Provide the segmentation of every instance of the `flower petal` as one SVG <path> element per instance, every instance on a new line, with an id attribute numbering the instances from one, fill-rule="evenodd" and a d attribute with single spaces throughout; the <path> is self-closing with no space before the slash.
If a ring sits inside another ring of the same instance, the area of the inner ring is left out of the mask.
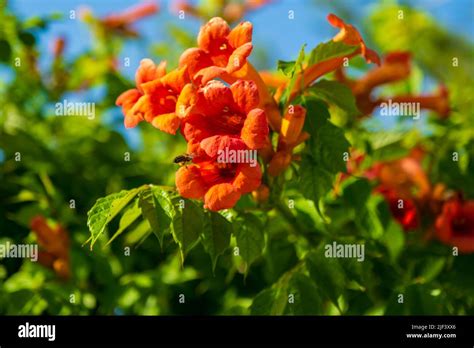
<path id="1" fill-rule="evenodd" d="M 178 191 L 180 195 L 186 198 L 194 199 L 198 199 L 202 198 L 205 194 L 207 190 L 206 186 L 201 176 L 200 172 L 199 167 L 193 165 L 191 166 L 184 166 L 179 169 L 176 174 L 175 180 Z"/>
<path id="2" fill-rule="evenodd" d="M 246 163 L 240 164 L 235 178 L 232 184 L 233 184 L 234 188 L 243 194 L 244 193 L 248 193 L 256 189 L 260 186 L 262 174 L 260 166 L 257 161 L 256 166 Z"/>
<path id="3" fill-rule="evenodd" d="M 229 87 L 225 86 L 222 82 L 218 81 L 210 81 L 200 90 L 202 98 L 199 98 L 197 107 L 201 113 L 207 116 L 217 116 L 221 115 L 224 110 L 228 109 L 234 105 L 232 93 Z"/>
<path id="4" fill-rule="evenodd" d="M 165 75 L 166 71 L 166 61 L 162 61 L 159 65 L 155 65 L 155 63 L 150 59 L 146 58 L 141 60 L 140 65 L 136 72 L 135 77 L 136 85 L 138 89 L 142 83 L 148 82 L 159 78 Z"/>
<path id="5" fill-rule="evenodd" d="M 229 42 L 232 47 L 237 48 L 243 45 L 252 41 L 252 33 L 253 27 L 251 23 L 247 21 L 241 23 L 233 29 L 231 31 L 228 37 Z"/>
<path id="6" fill-rule="evenodd" d="M 153 118 L 151 122 L 152 125 L 160 130 L 170 134 L 175 134 L 180 125 L 181 121 L 180 117 L 176 115 L 177 114 L 173 112 L 173 113 L 162 114 Z"/>
<path id="7" fill-rule="evenodd" d="M 241 138 L 250 149 L 259 149 L 265 146 L 268 140 L 269 129 L 265 113 L 262 109 L 255 109 L 251 110 L 248 114 L 241 131 Z"/>
<path id="8" fill-rule="evenodd" d="M 251 54 L 253 47 L 252 43 L 247 43 L 235 49 L 229 57 L 226 69 L 227 73 L 231 74 L 241 69 L 247 62 L 247 57 Z"/>
<path id="9" fill-rule="evenodd" d="M 181 67 L 170 72 L 161 78 L 161 81 L 163 85 L 174 90 L 174 92 L 175 92 L 179 93 L 190 80 L 187 72 L 186 67 Z"/>
<path id="10" fill-rule="evenodd" d="M 211 51 L 213 46 L 217 43 L 219 46 L 219 42 L 226 39 L 230 32 L 230 29 L 226 21 L 219 17 L 213 17 L 209 22 L 202 26 L 198 35 L 198 46 L 202 49 L 206 51 Z"/>
<path id="11" fill-rule="evenodd" d="M 234 101 L 238 107 L 243 113 L 247 114 L 253 109 L 257 107 L 259 103 L 259 97 L 257 85 L 252 81 L 244 80 L 240 80 L 231 85 L 230 89 L 231 89 Z"/>
<path id="12" fill-rule="evenodd" d="M 223 183 L 212 186 L 205 195 L 204 200 L 204 208 L 208 209 L 212 211 L 217 211 L 219 210 L 232 208 L 239 200 L 241 195 L 238 191 L 234 189 L 233 185 L 227 183 Z"/>
<path id="13" fill-rule="evenodd" d="M 247 148 L 244 142 L 239 137 L 224 135 L 216 135 L 205 139 L 201 141 L 201 147 L 206 153 L 209 157 L 215 158 L 221 153 L 229 150 L 233 151 L 244 150 Z"/>
<path id="14" fill-rule="evenodd" d="M 213 64 L 211 59 L 207 53 L 203 50 L 199 48 L 189 48 L 182 53 L 179 60 L 179 67 L 183 67 L 186 66 L 190 77 L 194 79 L 195 75 L 202 69 L 210 66 Z"/>
<path id="15" fill-rule="evenodd" d="M 198 91 L 196 87 L 192 84 L 187 84 L 182 90 L 180 94 L 176 103 L 176 108 L 175 112 L 179 117 L 184 118 L 194 111 L 198 100 Z"/>
<path id="16" fill-rule="evenodd" d="M 227 72 L 225 68 L 220 67 L 216 66 L 209 66 L 211 67 L 204 68 L 194 75 L 194 80 L 199 83 L 201 84 L 205 84 L 212 80 L 220 77 L 226 73 Z"/>

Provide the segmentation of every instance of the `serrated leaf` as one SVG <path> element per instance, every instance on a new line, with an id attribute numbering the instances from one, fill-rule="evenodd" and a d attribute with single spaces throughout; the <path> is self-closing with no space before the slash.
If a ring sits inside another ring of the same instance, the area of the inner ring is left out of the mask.
<path id="1" fill-rule="evenodd" d="M 163 245 L 163 240 L 166 233 L 169 232 L 172 214 L 171 210 L 174 209 L 173 205 L 170 199 L 163 194 L 160 187 L 152 186 L 140 193 L 139 200 L 139 205 L 144 218 L 148 220 L 150 226 L 153 232 L 158 239 L 161 246 Z"/>
<path id="2" fill-rule="evenodd" d="M 184 208 L 179 208 L 179 203 L 175 210 L 171 225 L 171 231 L 174 239 L 179 245 L 181 253 L 181 261 L 183 262 L 188 252 L 194 247 L 200 236 L 203 226 L 203 210 L 191 201 L 186 199 L 184 202 Z"/>
<path id="3" fill-rule="evenodd" d="M 342 42 L 335 42 L 331 40 L 327 42 L 321 43 L 313 49 L 310 53 L 308 61 L 308 65 L 311 65 L 337 57 L 343 57 L 348 56 L 354 52 L 358 47 L 348 45 Z"/>
<path id="4" fill-rule="evenodd" d="M 345 172 L 346 168 L 346 163 L 344 160 L 344 154 L 348 153 L 350 144 L 347 140 L 342 129 L 336 126 L 329 121 L 329 114 L 326 106 L 321 101 L 313 99 L 307 99 L 304 104 L 307 109 L 307 115 L 305 125 L 305 129 L 311 136 L 308 142 L 307 152 L 322 169 L 335 174 L 339 172 Z"/>
<path id="5" fill-rule="evenodd" d="M 125 208 L 128 204 L 139 192 L 143 188 L 136 188 L 128 191 L 124 190 L 98 199 L 94 205 L 89 211 L 87 224 L 91 233 L 92 238 L 91 241 L 91 249 L 110 221 Z"/>
<path id="6" fill-rule="evenodd" d="M 316 83 L 310 87 L 307 91 L 312 96 L 322 99 L 328 103 L 333 104 L 337 106 L 345 111 L 351 115 L 355 115 L 360 113 L 356 105 L 355 98 L 350 88 L 343 84 L 337 81 L 321 80 Z"/>
<path id="7" fill-rule="evenodd" d="M 206 250 L 211 257 L 213 272 L 215 269 L 217 261 L 219 255 L 223 254 L 225 250 L 229 247 L 232 230 L 232 225 L 227 219 L 218 213 L 207 212 L 202 235 L 202 242 Z"/>
<path id="8" fill-rule="evenodd" d="M 325 244 L 324 244 L 316 250 L 310 253 L 306 257 L 306 264 L 310 273 L 310 276 L 317 286 L 337 307 L 338 305 L 338 298 L 343 293 L 345 286 L 345 274 L 343 269 L 337 258 L 329 257 L 325 257 Z"/>
<path id="9" fill-rule="evenodd" d="M 260 292 L 254 299 L 250 308 L 251 315 L 270 315 L 273 311 L 272 309 L 275 302 L 276 290 L 271 288 L 267 288 Z"/>
<path id="10" fill-rule="evenodd" d="M 306 44 L 301 47 L 297 60 L 293 62 L 288 62 L 278 61 L 278 68 L 286 75 L 290 77 L 288 84 L 280 99 L 280 103 L 285 106 L 288 101 L 290 94 L 293 89 L 298 78 L 299 72 L 303 71 L 303 63 L 305 56 L 305 50 Z"/>
<path id="11" fill-rule="evenodd" d="M 112 242 L 121 234 L 140 217 L 142 213 L 138 205 L 138 200 L 135 200 L 135 203 L 125 210 L 120 220 L 118 229 L 110 239 L 107 243 L 108 245 Z"/>
<path id="12" fill-rule="evenodd" d="M 334 176 L 329 172 L 325 170 L 309 156 L 303 156 L 300 168 L 300 178 L 299 176 L 300 189 L 304 197 L 311 200 L 315 203 L 315 207 L 319 210 L 319 200 L 329 192 L 333 186 L 333 180 Z"/>
<path id="13" fill-rule="evenodd" d="M 147 220 L 141 220 L 141 221 L 134 225 L 132 229 L 127 234 L 125 239 L 125 243 L 131 245 L 139 243 L 140 244 L 145 239 L 146 239 L 151 232 L 151 228 Z"/>
<path id="14" fill-rule="evenodd" d="M 263 227 L 259 219 L 254 215 L 249 213 L 239 215 L 236 228 L 235 228 L 234 232 L 239 250 L 239 254 L 246 263 L 246 273 L 250 266 L 262 253 L 264 246 L 264 234 Z"/>

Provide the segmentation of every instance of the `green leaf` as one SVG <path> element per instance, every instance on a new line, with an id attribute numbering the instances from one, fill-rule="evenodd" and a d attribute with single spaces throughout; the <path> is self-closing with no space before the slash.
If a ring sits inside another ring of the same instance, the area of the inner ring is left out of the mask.
<path id="1" fill-rule="evenodd" d="M 333 175 L 329 172 L 321 167 L 311 156 L 303 156 L 301 164 L 299 181 L 300 185 L 300 189 L 304 197 L 313 201 L 317 210 L 319 211 L 319 200 L 329 192 L 333 186 Z"/>
<path id="2" fill-rule="evenodd" d="M 337 81 L 321 80 L 309 88 L 307 91 L 310 95 L 323 100 L 330 104 L 334 104 L 345 111 L 351 115 L 355 115 L 360 113 L 357 108 L 355 98 L 350 88 L 343 84 Z"/>
<path id="3" fill-rule="evenodd" d="M 207 212 L 202 235 L 202 242 L 206 250 L 209 254 L 211 256 L 213 272 L 215 269 L 217 261 L 219 255 L 223 254 L 225 250 L 229 247 L 232 230 L 232 226 L 230 222 L 220 214 L 212 212 Z"/>
<path id="4" fill-rule="evenodd" d="M 357 211 L 360 211 L 365 208 L 367 202 L 372 192 L 372 188 L 368 180 L 364 179 L 357 179 L 344 186 L 343 193 L 343 197 L 346 202 L 353 208 Z"/>
<path id="5" fill-rule="evenodd" d="M 288 295 L 293 295 L 293 301 L 289 301 L 286 307 L 285 314 L 302 315 L 318 315 L 322 314 L 322 303 L 318 289 L 311 279 L 306 275 L 299 273 L 295 273 L 290 280 L 288 290 Z"/>
<path id="6" fill-rule="evenodd" d="M 22 42 L 24 44 L 27 46 L 31 46 L 35 45 L 36 41 L 35 36 L 29 32 L 25 31 L 19 33 L 19 38 Z"/>
<path id="7" fill-rule="evenodd" d="M 131 245 L 138 243 L 140 243 L 146 239 L 151 233 L 151 228 L 147 220 L 142 220 L 136 224 L 135 224 L 128 234 L 127 232 L 127 234 L 125 239 L 125 243 Z"/>
<path id="8" fill-rule="evenodd" d="M 293 89 L 299 74 L 303 69 L 303 63 L 305 56 L 305 49 L 306 45 L 307 44 L 303 45 L 295 62 L 290 62 L 278 61 L 278 68 L 286 75 L 290 77 L 290 79 L 286 88 L 281 97 L 280 102 L 281 105 L 286 105 L 288 101 L 290 94 Z"/>
<path id="9" fill-rule="evenodd" d="M 350 144 L 347 140 L 342 129 L 336 126 L 329 121 L 329 114 L 327 108 L 322 101 L 310 98 L 306 100 L 304 104 L 307 110 L 305 129 L 311 136 L 308 142 L 308 152 L 319 166 L 331 173 L 346 172 L 346 163 L 344 160 L 344 154 L 348 152 Z"/>
<path id="10" fill-rule="evenodd" d="M 405 234 L 400 225 L 396 221 L 391 221 L 388 226 L 382 238 L 382 242 L 388 250 L 392 262 L 395 262 L 398 258 L 400 254 L 403 250 L 405 242 Z"/>
<path id="11" fill-rule="evenodd" d="M 269 315 L 273 313 L 273 308 L 277 292 L 274 288 L 268 288 L 260 292 L 254 299 L 250 308 L 251 315 Z"/>
<path id="12" fill-rule="evenodd" d="M 1 39 L 0 42 L 0 61 L 8 63 L 10 60 L 12 51 L 9 42 L 3 39 Z"/>
<path id="13" fill-rule="evenodd" d="M 170 231 L 171 217 L 170 211 L 174 208 L 170 199 L 163 193 L 161 187 L 154 186 L 146 189 L 140 193 L 139 200 L 139 205 L 144 218 L 147 219 L 152 230 L 158 239 L 161 246 L 163 245 L 163 240 L 166 233 Z"/>
<path id="14" fill-rule="evenodd" d="M 338 307 L 338 298 L 343 293 L 345 286 L 345 273 L 338 259 L 333 257 L 325 257 L 325 244 L 322 244 L 317 250 L 310 253 L 306 256 L 306 263 L 312 279 L 325 295 Z"/>
<path id="15" fill-rule="evenodd" d="M 358 47 L 348 45 L 341 42 L 335 42 L 331 39 L 330 41 L 322 43 L 315 47 L 310 53 L 308 61 L 308 65 L 312 65 L 317 63 L 331 59 L 331 58 L 348 56 L 354 52 Z"/>
<path id="16" fill-rule="evenodd" d="M 180 247 L 181 255 L 181 261 L 183 262 L 188 252 L 196 245 L 203 227 L 203 210 L 190 200 L 184 199 L 183 200 L 175 204 L 175 210 L 171 226 L 171 230 L 173 237 Z M 180 207 L 180 202 L 184 202 L 184 208 Z"/>
<path id="17" fill-rule="evenodd" d="M 277 64 L 277 69 L 283 72 L 286 76 L 291 77 L 293 77 L 295 70 L 295 61 L 278 61 Z"/>
<path id="18" fill-rule="evenodd" d="M 246 263 L 246 271 L 247 273 L 250 266 L 262 253 L 264 246 L 264 234 L 263 227 L 259 219 L 255 215 L 248 213 L 244 214 L 240 214 L 237 220 L 237 225 L 234 231 L 238 248 L 239 248 L 239 254 Z"/>
<path id="19" fill-rule="evenodd" d="M 119 236 L 126 229 L 132 224 L 140 217 L 142 213 L 138 205 L 138 200 L 135 200 L 133 205 L 130 206 L 123 214 L 120 220 L 118 229 L 107 243 L 107 245 L 109 244 Z"/>
<path id="20" fill-rule="evenodd" d="M 143 188 L 139 187 L 128 191 L 126 190 L 103 197 L 98 199 L 92 208 L 89 210 L 87 224 L 91 234 L 91 249 L 99 237 L 104 231 L 107 226 L 128 204 Z"/>

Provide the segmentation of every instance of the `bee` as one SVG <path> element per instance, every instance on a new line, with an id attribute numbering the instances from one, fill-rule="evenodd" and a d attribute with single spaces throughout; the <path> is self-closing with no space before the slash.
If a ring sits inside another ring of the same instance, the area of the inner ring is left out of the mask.
<path id="1" fill-rule="evenodd" d="M 181 166 L 186 165 L 190 162 L 191 162 L 194 156 L 193 154 L 183 154 L 183 155 L 176 156 L 173 162 L 176 164 L 178 164 Z"/>

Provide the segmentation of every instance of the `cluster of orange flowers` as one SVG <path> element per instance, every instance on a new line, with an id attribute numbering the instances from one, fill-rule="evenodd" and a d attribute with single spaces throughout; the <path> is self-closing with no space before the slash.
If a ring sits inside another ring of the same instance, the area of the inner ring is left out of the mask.
<path id="1" fill-rule="evenodd" d="M 268 198 L 268 188 L 261 186 L 262 172 L 260 166 L 251 166 L 247 163 L 221 163 L 216 160 L 220 151 L 250 151 L 257 150 L 268 168 L 269 175 L 276 176 L 283 172 L 297 156 L 292 154 L 294 148 L 310 136 L 302 131 L 306 113 L 302 106 L 289 104 L 300 93 L 303 82 L 306 87 L 324 74 L 334 71 L 344 63 L 343 57 L 332 58 L 305 68 L 300 74 L 285 109 L 287 113 L 282 117 L 277 102 L 281 95 L 278 91 L 273 97 L 264 79 L 247 60 L 252 51 L 252 23 L 243 21 L 232 30 L 224 19 L 217 17 L 212 19 L 201 28 L 197 39 L 198 47 L 190 48 L 182 53 L 177 68 L 167 73 L 165 61 L 157 64 L 148 59 L 143 59 L 136 73 L 136 87 L 121 94 L 116 103 L 123 108 L 126 127 L 134 127 L 140 122 L 144 121 L 165 132 L 175 134 L 179 129 L 188 144 L 188 154 L 192 155 L 192 165 L 181 167 L 176 176 L 177 189 L 184 198 L 203 199 L 206 208 L 214 211 L 233 207 L 243 194 L 258 190 L 254 197 Z M 380 62 L 377 54 L 368 48 L 355 28 L 332 14 L 328 16 L 329 22 L 341 30 L 333 39 L 356 47 L 350 58 L 360 54 L 369 62 Z M 269 139 L 269 127 L 279 134 L 277 149 L 273 149 Z M 280 92 L 287 87 L 289 81 L 283 81 L 279 87 Z"/>
<path id="2" fill-rule="evenodd" d="M 49 226 L 46 220 L 43 216 L 36 216 L 31 221 L 31 228 L 36 236 L 39 245 L 41 249 L 38 256 L 38 261 L 45 266 L 53 269 L 59 277 L 67 280 L 70 276 L 69 240 L 66 230 L 59 225 L 53 228 Z"/>
<path id="3" fill-rule="evenodd" d="M 374 190 L 383 195 L 388 204 L 393 217 L 397 220 L 406 231 L 415 230 L 420 228 L 428 231 L 426 238 L 435 237 L 443 243 L 457 247 L 460 252 L 469 253 L 474 251 L 474 201 L 464 200 L 461 194 L 450 191 L 441 183 L 432 184 L 422 165 L 422 161 L 426 153 L 421 147 L 415 147 L 408 156 L 397 160 L 377 163 L 366 171 L 359 168 L 364 158 L 363 154 L 355 155 L 352 161 L 348 163 L 348 174 L 362 174 L 370 180 L 377 180 L 378 185 Z"/>

